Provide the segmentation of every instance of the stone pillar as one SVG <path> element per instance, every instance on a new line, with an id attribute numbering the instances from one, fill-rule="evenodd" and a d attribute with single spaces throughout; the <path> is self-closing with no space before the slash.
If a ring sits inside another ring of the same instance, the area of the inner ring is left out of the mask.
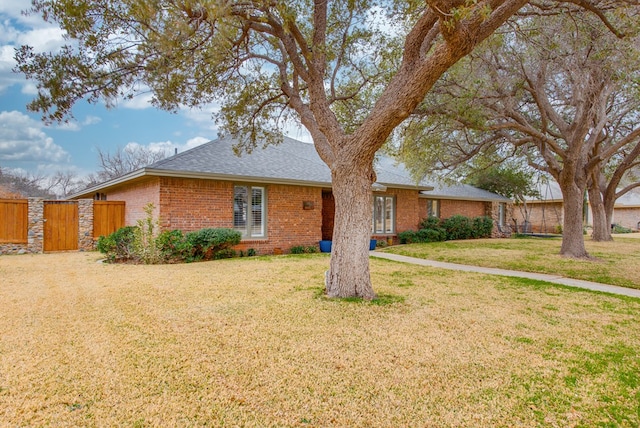
<path id="1" fill-rule="evenodd" d="M 28 212 L 27 251 L 34 253 L 42 253 L 44 249 L 43 237 L 44 233 L 44 198 L 28 198 Z"/>
<path id="2" fill-rule="evenodd" d="M 90 251 L 94 249 L 93 230 L 93 222 L 94 218 L 93 205 L 93 199 L 80 199 L 78 202 L 78 216 L 79 226 L 78 233 L 78 249 L 81 251 Z"/>

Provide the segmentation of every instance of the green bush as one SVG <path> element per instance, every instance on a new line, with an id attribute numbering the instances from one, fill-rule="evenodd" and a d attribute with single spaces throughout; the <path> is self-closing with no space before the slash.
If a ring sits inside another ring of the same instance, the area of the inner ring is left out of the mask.
<path id="1" fill-rule="evenodd" d="M 442 221 L 442 226 L 446 232 L 447 240 L 451 240 L 468 239 L 473 236 L 472 226 L 472 222 L 468 217 L 460 215 L 455 215 Z"/>
<path id="2" fill-rule="evenodd" d="M 299 246 L 295 246 L 291 247 L 290 252 L 292 254 L 318 253 L 318 248 L 315 246 L 309 246 L 297 245 Z"/>
<path id="3" fill-rule="evenodd" d="M 136 226 L 125 226 L 106 236 L 100 236 L 97 243 L 97 249 L 106 256 L 109 261 L 122 260 L 130 260 L 136 258 L 134 248 L 135 234 Z"/>
<path id="4" fill-rule="evenodd" d="M 301 245 L 297 246 L 293 246 L 290 250 L 290 253 L 293 254 L 301 254 L 305 253 L 305 247 Z"/>
<path id="5" fill-rule="evenodd" d="M 185 234 L 178 230 L 165 231 L 155 236 L 148 227 L 148 222 L 141 226 L 129 226 L 122 228 L 108 236 L 99 237 L 97 246 L 98 250 L 107 255 L 109 261 L 124 261 L 131 260 L 149 263 L 186 262 L 234 257 L 237 253 L 230 248 L 241 241 L 241 234 L 233 229 L 213 228 L 203 229 Z M 247 254 L 255 255 L 255 249 L 249 249 Z M 138 230 L 143 228 L 147 230 L 143 232 Z"/>
<path id="6" fill-rule="evenodd" d="M 486 238 L 490 237 L 493 229 L 493 221 L 490 217 L 486 216 L 482 216 L 480 217 L 476 217 L 472 219 L 473 238 Z"/>
<path id="7" fill-rule="evenodd" d="M 216 253 L 229 248 L 240 243 L 241 237 L 241 233 L 233 229 L 219 228 L 207 228 L 196 231 L 189 232 L 184 236 L 191 253 L 186 256 L 186 261 L 209 260 L 216 258 Z"/>
<path id="8" fill-rule="evenodd" d="M 612 233 L 621 234 L 628 233 L 632 233 L 632 229 L 616 224 L 614 224 L 612 229 Z"/>
<path id="9" fill-rule="evenodd" d="M 420 222 L 421 229 L 417 231 L 405 231 L 398 234 L 398 237 L 401 244 L 437 242 L 448 240 L 490 237 L 493 227 L 493 220 L 486 216 L 471 219 L 461 215 L 455 215 L 445 220 L 441 220 L 435 217 L 431 217 L 424 219 Z"/>
<path id="10" fill-rule="evenodd" d="M 423 219 L 420 223 L 420 229 L 436 229 L 441 228 L 441 222 L 440 218 L 434 216 L 430 216 L 428 217 Z"/>
<path id="11" fill-rule="evenodd" d="M 163 262 L 177 262 L 184 261 L 191 256 L 193 249 L 190 243 L 186 241 L 185 235 L 179 230 L 168 230 L 170 231 L 165 231 L 159 234 L 157 238 L 156 243 L 162 255 Z"/>

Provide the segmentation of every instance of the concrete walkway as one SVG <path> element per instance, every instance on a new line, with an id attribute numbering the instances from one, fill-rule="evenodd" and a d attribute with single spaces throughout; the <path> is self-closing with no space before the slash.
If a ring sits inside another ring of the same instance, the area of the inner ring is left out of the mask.
<path id="1" fill-rule="evenodd" d="M 388 253 L 371 251 L 370 256 L 394 261 L 438 268 L 505 276 L 525 278 L 543 281 L 608 293 L 640 298 L 640 290 L 617 286 L 563 277 L 558 275 L 525 272 L 474 266 L 428 260 Z"/>

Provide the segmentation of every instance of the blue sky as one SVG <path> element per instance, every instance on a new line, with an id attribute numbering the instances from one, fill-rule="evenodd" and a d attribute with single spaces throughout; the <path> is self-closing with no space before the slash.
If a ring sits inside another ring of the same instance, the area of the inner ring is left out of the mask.
<path id="1" fill-rule="evenodd" d="M 216 108 L 215 104 L 204 106 L 198 110 L 183 110 L 173 114 L 155 109 L 148 102 L 150 95 L 139 96 L 132 100 L 124 101 L 114 109 L 107 109 L 102 105 L 91 105 L 85 102 L 78 103 L 73 110 L 76 121 L 68 124 L 45 126 L 39 115 L 26 111 L 26 105 L 36 94 L 34 82 L 29 82 L 22 76 L 11 71 L 15 65 L 14 48 L 27 43 L 39 51 L 54 51 L 64 44 L 61 29 L 43 22 L 38 16 L 22 16 L 21 11 L 30 8 L 30 0 L 5 0 L 0 3 L 0 167 L 30 173 L 51 174 L 57 171 L 70 171 L 82 176 L 98 170 L 97 148 L 112 153 L 119 147 L 123 148 L 130 144 L 136 144 L 173 154 L 175 149 L 182 151 L 216 138 L 218 134 L 212 115 Z M 284 133 L 294 138 L 308 140 L 306 131 L 293 129 Z"/>

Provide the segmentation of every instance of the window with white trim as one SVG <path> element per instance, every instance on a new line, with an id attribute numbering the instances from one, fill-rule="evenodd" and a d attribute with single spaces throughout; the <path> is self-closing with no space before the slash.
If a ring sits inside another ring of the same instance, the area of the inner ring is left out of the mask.
<path id="1" fill-rule="evenodd" d="M 440 216 L 440 201 L 435 199 L 427 199 L 427 216 L 430 217 L 435 217 L 439 218 Z"/>
<path id="2" fill-rule="evenodd" d="M 374 196 L 373 201 L 373 216 L 372 233 L 394 233 L 395 229 L 395 198 L 392 196 Z"/>
<path id="3" fill-rule="evenodd" d="M 243 238 L 258 238 L 265 237 L 266 225 L 266 193 L 264 187 L 244 186 L 234 186 L 234 229 L 241 232 Z"/>
<path id="4" fill-rule="evenodd" d="M 499 203 L 499 226 L 505 226 L 506 222 L 506 203 Z"/>

